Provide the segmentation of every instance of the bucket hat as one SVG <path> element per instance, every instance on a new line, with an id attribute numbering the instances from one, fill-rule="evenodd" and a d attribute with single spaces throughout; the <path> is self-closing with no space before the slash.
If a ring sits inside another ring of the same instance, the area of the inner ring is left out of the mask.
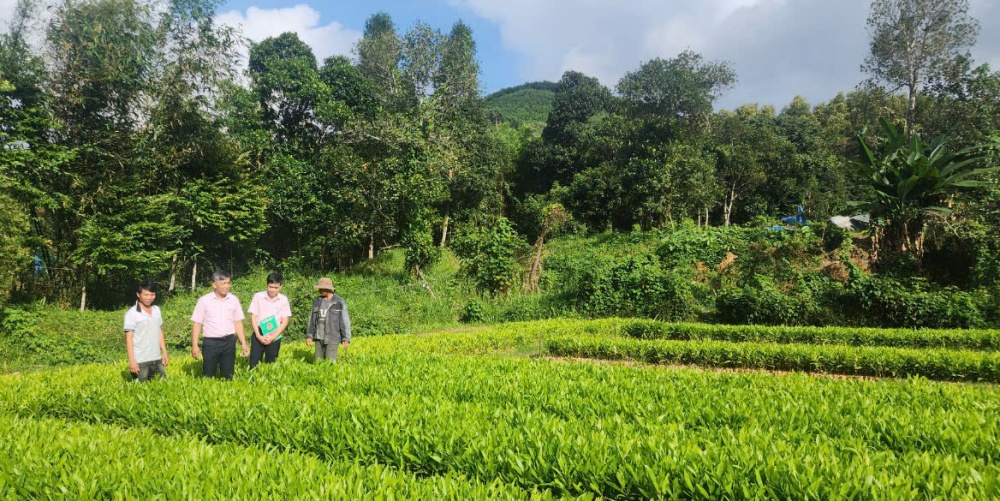
<path id="1" fill-rule="evenodd" d="M 334 285 L 331 279 L 327 277 L 321 277 L 318 281 L 314 286 L 315 289 L 320 290 L 326 289 L 327 290 L 334 290 Z"/>

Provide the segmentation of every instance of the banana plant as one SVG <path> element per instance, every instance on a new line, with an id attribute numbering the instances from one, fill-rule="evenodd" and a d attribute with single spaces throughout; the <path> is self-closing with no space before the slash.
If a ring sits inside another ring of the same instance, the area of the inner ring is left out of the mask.
<path id="1" fill-rule="evenodd" d="M 987 164 L 987 151 L 991 144 L 982 144 L 956 151 L 949 151 L 947 136 L 938 136 L 927 142 L 917 133 L 908 136 L 889 121 L 883 118 L 880 123 L 885 136 L 873 149 L 864 138 L 864 133 L 858 135 L 857 139 L 862 153 L 862 161 L 857 163 L 862 182 L 872 188 L 872 196 L 869 200 L 852 204 L 870 213 L 872 224 L 871 228 L 877 259 L 883 261 L 890 260 L 899 253 L 913 252 L 919 262 L 923 252 L 923 234 L 928 224 L 935 219 L 945 219 L 953 215 L 952 202 L 956 194 L 962 191 L 983 188 L 987 183 L 981 176 L 998 168 Z"/>

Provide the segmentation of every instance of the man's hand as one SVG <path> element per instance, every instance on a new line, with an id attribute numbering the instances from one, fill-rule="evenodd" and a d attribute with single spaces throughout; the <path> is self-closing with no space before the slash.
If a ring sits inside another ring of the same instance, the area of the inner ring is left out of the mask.
<path id="1" fill-rule="evenodd" d="M 168 354 L 164 352 L 162 358 L 162 363 L 165 367 L 169 365 L 169 356 Z"/>
<path id="2" fill-rule="evenodd" d="M 313 342 L 312 338 L 307 337 L 306 339 L 306 343 L 308 347 L 312 347 L 313 346 Z"/>
<path id="3" fill-rule="evenodd" d="M 269 336 L 265 336 L 261 334 L 257 333 L 255 333 L 255 337 L 257 338 L 258 342 L 265 346 L 270 344 L 270 341 Z"/>
<path id="4" fill-rule="evenodd" d="M 139 367 L 138 363 L 134 360 L 130 360 L 129 363 L 129 370 L 133 375 L 137 375 L 139 372 Z"/>
<path id="5" fill-rule="evenodd" d="M 341 348 L 345 349 L 349 346 L 350 342 L 346 340 L 343 340 L 341 344 Z"/>
<path id="6" fill-rule="evenodd" d="M 245 343 L 241 343 L 241 346 L 242 350 L 241 356 L 245 358 L 249 356 L 250 351 L 248 345 L 244 342 Z"/>
<path id="7" fill-rule="evenodd" d="M 201 356 L 201 351 L 197 344 L 193 344 L 191 352 L 193 359 L 198 360 Z"/>

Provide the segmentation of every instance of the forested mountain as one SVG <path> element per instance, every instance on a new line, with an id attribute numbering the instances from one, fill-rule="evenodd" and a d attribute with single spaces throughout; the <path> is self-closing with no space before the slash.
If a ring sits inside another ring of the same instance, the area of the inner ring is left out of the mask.
<path id="1" fill-rule="evenodd" d="M 977 25 L 959 7 L 929 20 L 963 36 L 936 40 L 933 52 L 906 52 L 922 45 L 884 35 L 915 36 L 910 18 L 895 20 L 873 5 L 869 82 L 817 104 L 796 97 L 781 109 L 749 103 L 732 111 L 715 111 L 716 100 L 739 82 L 730 62 L 707 60 L 692 50 L 653 59 L 628 72 L 611 88 L 578 71 L 566 71 L 558 81 L 526 84 L 482 97 L 474 34 L 460 21 L 446 32 L 420 22 L 401 30 L 385 12 L 371 15 L 352 55 L 320 60 L 294 32 L 252 43 L 245 68 L 234 58 L 244 40 L 235 30 L 215 24 L 213 0 L 172 0 L 155 9 L 141 0 L 69 0 L 41 15 L 23 1 L 0 41 L 0 300 L 13 291 L 20 300 L 99 301 L 144 276 L 177 286 L 195 282 L 216 267 L 284 266 L 323 270 L 344 268 L 395 247 L 405 250 L 405 272 L 417 277 L 450 246 L 462 260 L 468 276 L 482 276 L 490 294 L 509 291 L 522 274 L 513 267 L 532 261 L 529 283 L 537 283 L 543 242 L 560 231 L 623 232 L 738 225 L 769 226 L 801 205 L 809 221 L 862 211 L 871 215 L 868 256 L 874 271 L 938 281 L 928 268 L 960 254 L 967 265 L 939 282 L 968 288 L 1000 285 L 1000 192 L 995 171 L 1000 137 L 1000 73 L 967 56 Z M 757 291 L 766 284 L 738 284 Z"/>
<path id="2" fill-rule="evenodd" d="M 495 121 L 508 123 L 515 127 L 531 123 L 544 125 L 551 111 L 556 87 L 556 83 L 545 81 L 527 83 L 499 90 L 485 97 L 485 103 Z"/>

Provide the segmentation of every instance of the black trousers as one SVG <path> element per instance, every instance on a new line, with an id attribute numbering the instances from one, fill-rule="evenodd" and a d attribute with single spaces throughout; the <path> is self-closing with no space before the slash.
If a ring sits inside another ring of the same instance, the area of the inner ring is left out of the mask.
<path id="1" fill-rule="evenodd" d="M 208 377 L 214 377 L 217 369 L 218 369 L 222 377 L 228 380 L 232 378 L 234 371 L 236 350 L 235 347 L 235 335 L 229 335 L 217 338 L 204 338 L 203 348 L 202 352 L 203 356 L 203 376 Z"/>
<path id="2" fill-rule="evenodd" d="M 249 362 L 249 368 L 252 369 L 258 365 L 263 357 L 264 363 L 273 363 L 276 359 L 280 349 L 281 339 L 277 339 L 273 341 L 268 345 L 261 344 L 255 335 L 251 335 L 251 348 Z"/>

